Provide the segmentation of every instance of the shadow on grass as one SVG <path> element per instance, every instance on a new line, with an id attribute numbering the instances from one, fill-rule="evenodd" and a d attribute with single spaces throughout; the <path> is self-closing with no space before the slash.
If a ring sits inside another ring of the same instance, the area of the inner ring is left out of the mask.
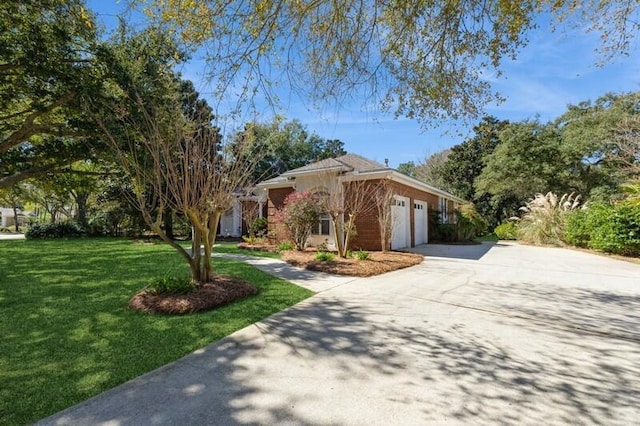
<path id="1" fill-rule="evenodd" d="M 181 317 L 153 316 L 129 310 L 127 304 L 130 297 L 155 277 L 167 274 L 188 275 L 188 269 L 180 257 L 168 246 L 136 243 L 120 239 L 82 239 L 76 240 L 1 242 L 0 275 L 0 308 L 3 314 L 0 319 L 0 424 L 23 424 L 39 419 L 163 365 L 308 297 L 310 292 L 256 270 L 250 266 L 220 258 L 213 263 L 217 271 L 253 282 L 260 290 L 260 294 L 213 311 Z"/>

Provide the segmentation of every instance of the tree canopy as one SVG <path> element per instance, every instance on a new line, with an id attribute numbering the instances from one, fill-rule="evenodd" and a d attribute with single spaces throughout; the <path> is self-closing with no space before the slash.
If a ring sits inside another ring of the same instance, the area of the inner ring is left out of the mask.
<path id="1" fill-rule="evenodd" d="M 278 175 L 286 171 L 303 166 L 318 160 L 340 156 L 346 154 L 343 141 L 335 139 L 324 139 L 314 133 L 309 133 L 304 125 L 297 120 L 285 121 L 283 117 L 277 117 L 269 123 L 248 123 L 245 128 L 234 136 L 234 143 L 238 144 L 242 142 L 247 143 L 257 152 L 261 153 L 261 159 L 256 166 L 253 177 L 255 183 Z"/>
<path id="2" fill-rule="evenodd" d="M 91 14 L 86 8 L 82 0 L 54 0 L 40 1 L 28 0 L 19 2 L 3 2 L 0 6 L 0 111 L 0 187 L 6 187 L 29 177 L 65 167 L 76 160 L 89 158 L 94 154 L 95 144 L 91 125 L 83 114 L 82 102 L 85 97 L 99 91 L 99 83 L 93 61 L 93 55 L 96 39 L 95 23 Z"/>
<path id="3" fill-rule="evenodd" d="M 640 3 L 634 0 L 605 1 L 541 0 L 512 1 L 494 0 L 477 2 L 409 0 L 372 0 L 316 1 L 212 0 L 199 2 L 178 0 L 131 0 L 142 4 L 153 22 L 195 48 L 203 46 L 208 59 L 209 75 L 216 98 L 222 99 L 231 94 L 245 100 L 260 92 L 272 102 L 275 98 L 274 87 L 284 83 L 318 101 L 334 100 L 338 102 L 353 97 L 368 103 L 375 101 L 384 110 L 433 124 L 446 120 L 478 116 L 486 103 L 500 99 L 483 76 L 487 72 L 500 74 L 503 58 L 514 58 L 527 42 L 527 33 L 538 25 L 537 18 L 542 15 L 549 16 L 552 27 L 565 25 L 597 32 L 601 37 L 603 58 L 627 52 L 640 24 L 638 17 Z"/>

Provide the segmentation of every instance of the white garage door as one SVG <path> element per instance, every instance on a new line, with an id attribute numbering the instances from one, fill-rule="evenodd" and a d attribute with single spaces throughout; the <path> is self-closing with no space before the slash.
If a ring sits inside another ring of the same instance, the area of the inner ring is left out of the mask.
<path id="1" fill-rule="evenodd" d="M 392 207 L 392 220 L 393 222 L 391 240 L 391 248 L 392 250 L 410 247 L 410 213 L 409 198 L 398 196 L 394 196 L 394 201 Z"/>
<path id="2" fill-rule="evenodd" d="M 415 225 L 414 229 L 415 234 L 414 237 L 415 245 L 426 244 L 428 240 L 427 203 L 425 202 L 419 201 L 415 200 L 413 208 L 414 208 L 414 221 Z"/>

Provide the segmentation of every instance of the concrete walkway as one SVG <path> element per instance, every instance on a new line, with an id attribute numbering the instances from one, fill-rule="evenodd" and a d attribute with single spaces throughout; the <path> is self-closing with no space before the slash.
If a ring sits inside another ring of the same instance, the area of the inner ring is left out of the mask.
<path id="1" fill-rule="evenodd" d="M 0 241 L 3 240 L 21 240 L 25 239 L 25 238 L 24 234 L 20 233 L 0 233 Z"/>
<path id="2" fill-rule="evenodd" d="M 362 425 L 412 424 L 536 425 L 595 424 L 622 425 L 637 424 L 640 417 L 640 265 L 569 250 L 530 247 L 499 243 L 472 247 L 427 246 L 416 249 L 428 255 L 421 265 L 371 278 L 349 279 L 297 270 L 272 259 L 247 259 L 256 266 L 321 292 L 304 302 L 231 335 L 188 356 L 42 421 L 40 424 L 92 424 L 126 425 L 153 424 L 197 425 L 206 424 L 319 424 Z"/>

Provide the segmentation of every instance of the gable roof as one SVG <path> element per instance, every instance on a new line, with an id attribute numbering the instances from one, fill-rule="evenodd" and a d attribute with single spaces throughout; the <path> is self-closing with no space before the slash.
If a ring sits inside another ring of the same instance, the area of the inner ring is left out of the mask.
<path id="1" fill-rule="evenodd" d="M 337 171 L 350 172 L 354 171 L 359 172 L 364 172 L 378 170 L 389 169 L 389 168 L 367 158 L 354 154 L 347 154 L 339 157 L 327 159 L 312 163 L 311 164 L 288 171 L 279 176 L 287 177 L 316 172 L 324 172 Z"/>
<path id="2" fill-rule="evenodd" d="M 466 201 L 454 195 L 403 174 L 394 169 L 356 154 L 348 154 L 335 158 L 322 160 L 302 167 L 290 170 L 276 177 L 264 181 L 257 184 L 257 188 L 277 188 L 293 186 L 296 177 L 321 173 L 328 173 L 341 172 L 360 179 L 374 179 L 389 178 L 405 185 L 462 203 Z"/>

